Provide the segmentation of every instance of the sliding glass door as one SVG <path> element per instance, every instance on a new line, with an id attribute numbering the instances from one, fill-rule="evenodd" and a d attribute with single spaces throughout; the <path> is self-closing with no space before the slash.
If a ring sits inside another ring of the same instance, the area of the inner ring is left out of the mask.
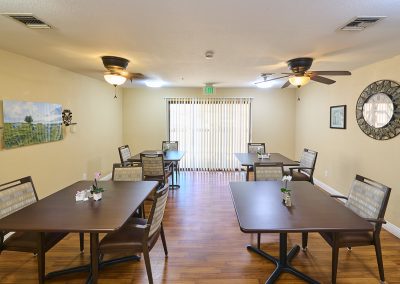
<path id="1" fill-rule="evenodd" d="M 250 140 L 251 132 L 251 98 L 172 98 L 166 99 L 168 116 L 169 138 L 172 141 L 179 141 L 179 149 L 185 151 L 185 155 L 180 163 L 180 167 L 189 170 L 234 170 L 240 168 L 240 165 L 233 154 L 236 152 L 247 152 L 247 144 Z"/>

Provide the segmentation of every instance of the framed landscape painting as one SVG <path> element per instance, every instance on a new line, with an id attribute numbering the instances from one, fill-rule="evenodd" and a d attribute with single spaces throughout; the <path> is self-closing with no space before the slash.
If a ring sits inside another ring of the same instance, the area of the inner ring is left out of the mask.
<path id="1" fill-rule="evenodd" d="M 337 106 L 331 106 L 330 109 L 330 128 L 339 129 L 346 129 L 346 105 L 339 105 Z"/>
<path id="2" fill-rule="evenodd" d="M 61 140 L 63 139 L 62 128 L 62 106 L 59 104 L 55 104 L 39 102 L 29 102 L 9 100 L 4 100 L 3 105 L 4 135 L 3 139 L 5 148 L 12 148 Z"/>

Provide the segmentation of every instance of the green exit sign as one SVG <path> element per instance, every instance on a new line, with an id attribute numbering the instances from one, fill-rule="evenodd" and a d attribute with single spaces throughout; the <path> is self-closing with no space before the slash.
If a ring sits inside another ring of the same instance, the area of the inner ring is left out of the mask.
<path id="1" fill-rule="evenodd" d="M 203 93 L 206 95 L 210 95 L 215 94 L 215 87 L 211 86 L 205 86 L 203 90 Z"/>

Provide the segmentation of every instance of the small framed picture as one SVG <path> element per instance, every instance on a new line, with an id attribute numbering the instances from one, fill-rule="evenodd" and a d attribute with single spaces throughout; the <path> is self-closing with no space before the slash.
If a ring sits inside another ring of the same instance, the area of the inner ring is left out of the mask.
<path id="1" fill-rule="evenodd" d="M 330 128 L 337 129 L 346 129 L 346 105 L 339 105 L 337 106 L 331 106 L 330 109 Z"/>

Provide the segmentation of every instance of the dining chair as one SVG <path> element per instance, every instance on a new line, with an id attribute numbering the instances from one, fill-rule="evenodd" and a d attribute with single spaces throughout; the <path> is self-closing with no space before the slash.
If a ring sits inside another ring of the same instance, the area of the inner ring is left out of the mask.
<path id="1" fill-rule="evenodd" d="M 380 236 L 382 225 L 386 223 L 384 217 L 389 199 L 391 188 L 375 181 L 367 178 L 357 174 L 352 184 L 348 197 L 333 195 L 331 197 L 345 199 L 345 206 L 361 217 L 374 225 L 374 232 L 342 232 L 338 233 L 328 232 L 320 232 L 320 234 L 332 248 L 332 283 L 336 283 L 337 270 L 338 264 L 339 248 L 347 247 L 350 251 L 352 247 L 374 245 L 381 283 L 385 281 L 384 271 L 381 247 Z"/>
<path id="2" fill-rule="evenodd" d="M 179 142 L 177 141 L 162 141 L 162 151 L 164 152 L 169 150 L 178 151 L 179 149 Z M 175 161 L 177 162 L 173 162 L 172 165 L 173 166 L 175 167 L 175 171 L 176 171 L 180 172 L 179 165 L 179 161 Z"/>
<path id="3" fill-rule="evenodd" d="M 258 162 L 254 163 L 254 180 L 257 181 L 281 181 L 283 176 L 283 163 L 269 163 Z M 261 239 L 261 234 L 257 232 L 257 248 L 260 249 Z"/>
<path id="4" fill-rule="evenodd" d="M 168 184 L 168 177 L 172 174 L 171 167 L 173 165 L 169 164 L 165 165 L 164 160 L 164 155 L 161 153 L 141 153 L 140 155 L 142 166 L 142 179 L 145 180 L 159 181 L 159 188 L 165 186 L 163 185 Z"/>
<path id="5" fill-rule="evenodd" d="M 0 185 L 0 219 L 1 219 L 35 203 L 39 200 L 31 177 L 28 176 L 23 178 L 9 182 Z M 65 237 L 69 233 L 61 232 L 50 232 L 44 234 L 44 252 L 42 255 L 38 254 L 39 250 L 38 243 L 38 232 L 16 232 L 0 231 L 0 252 L 5 251 L 30 252 L 42 259 L 37 261 L 43 263 L 45 256 L 44 254 Z M 80 249 L 83 253 L 83 234 L 80 234 Z M 42 273 L 38 268 L 39 279 L 44 279 L 43 271 Z"/>
<path id="6" fill-rule="evenodd" d="M 166 185 L 155 193 L 153 202 L 149 217 L 148 219 L 136 218 L 127 222 L 118 230 L 107 234 L 100 242 L 99 246 L 100 258 L 102 260 L 105 254 L 124 253 L 130 253 L 134 254 L 143 253 L 149 283 L 152 284 L 153 280 L 149 253 L 156 243 L 160 235 L 162 240 L 165 255 L 167 258 L 168 254 L 166 241 L 162 222 L 167 201 L 169 187 Z"/>
<path id="7" fill-rule="evenodd" d="M 302 154 L 299 164 L 299 166 L 290 167 L 289 172 L 292 177 L 292 181 L 308 181 L 312 183 L 313 185 L 313 175 L 317 158 L 318 152 L 305 148 Z"/>
<path id="8" fill-rule="evenodd" d="M 113 165 L 112 178 L 113 181 L 142 181 L 142 165 L 138 163 L 135 163 L 128 167 L 127 167 L 122 164 L 118 163 L 114 163 Z M 143 217 L 141 218 L 145 218 L 145 212 L 144 203 L 142 203 L 137 213 L 136 212 L 133 216 L 137 215 Z M 145 199 L 149 201 L 153 200 L 149 197 Z"/>
<path id="9" fill-rule="evenodd" d="M 130 145 L 124 145 L 119 147 L 118 148 L 119 155 L 120 157 L 120 161 L 124 166 L 128 166 L 132 165 L 132 162 L 129 162 L 128 160 L 131 156 L 131 152 L 129 146 Z"/>
<path id="10" fill-rule="evenodd" d="M 283 163 L 269 163 L 258 162 L 254 163 L 254 180 L 257 181 L 281 181 L 283 176 Z"/>
<path id="11" fill-rule="evenodd" d="M 141 181 L 142 179 L 142 164 L 138 163 L 133 164 L 129 167 L 124 166 L 124 164 L 116 163 L 113 164 L 112 179 L 114 181 Z"/>
<path id="12" fill-rule="evenodd" d="M 178 141 L 162 141 L 162 151 L 171 150 L 178 151 L 179 147 L 178 146 Z"/>
<path id="13" fill-rule="evenodd" d="M 260 152 L 263 154 L 267 153 L 266 152 L 266 150 L 265 143 L 248 143 L 248 153 L 255 153 L 253 154 Z M 247 173 L 248 172 L 252 172 L 254 170 L 253 167 L 254 166 L 246 166 Z"/>
<path id="14" fill-rule="evenodd" d="M 265 143 L 248 143 L 248 153 L 258 153 L 260 150 L 263 155 L 264 153 L 265 155 L 266 151 Z"/>

